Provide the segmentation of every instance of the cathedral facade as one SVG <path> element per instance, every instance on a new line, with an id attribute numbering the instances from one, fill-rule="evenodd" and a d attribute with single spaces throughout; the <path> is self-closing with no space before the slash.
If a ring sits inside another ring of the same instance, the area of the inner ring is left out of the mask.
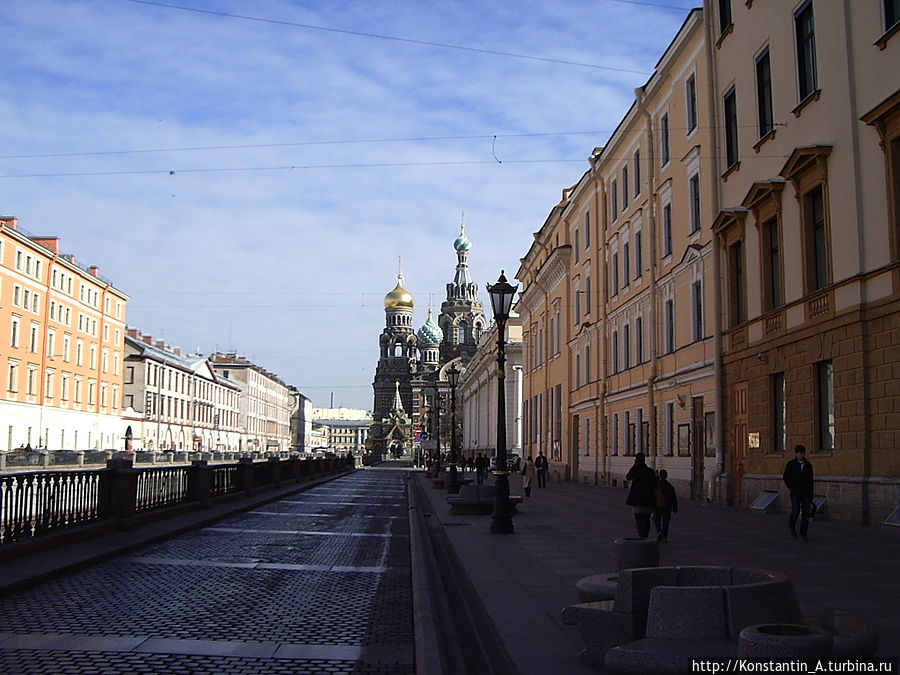
<path id="1" fill-rule="evenodd" d="M 446 285 L 447 294 L 436 320 L 430 306 L 426 321 L 417 331 L 413 328 L 414 298 L 405 287 L 402 273 L 398 274 L 396 286 L 384 297 L 385 325 L 379 338 L 379 357 L 373 383 L 373 422 L 369 440 L 369 449 L 378 454 L 411 455 L 424 447 L 431 452 L 449 452 L 452 429 L 450 412 L 451 394 L 446 372 L 452 365 L 463 369 L 477 349 L 478 341 L 487 324 L 476 285 L 472 280 L 468 266 L 468 254 L 473 244 L 466 235 L 464 225 L 453 245 L 458 259 L 453 281 Z M 457 420 L 463 419 L 457 408 Z"/>

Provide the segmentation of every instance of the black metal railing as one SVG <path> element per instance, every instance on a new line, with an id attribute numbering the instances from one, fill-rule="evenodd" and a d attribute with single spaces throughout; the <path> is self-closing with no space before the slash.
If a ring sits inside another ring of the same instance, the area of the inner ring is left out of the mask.
<path id="1" fill-rule="evenodd" d="M 142 469 L 138 474 L 137 481 L 137 498 L 135 506 L 137 512 L 148 511 L 182 503 L 188 500 L 188 491 L 189 471 L 195 467 L 188 466 L 179 466 L 177 467 L 153 468 Z"/>
<path id="2" fill-rule="evenodd" d="M 191 466 L 149 467 L 135 468 L 131 460 L 119 459 L 109 460 L 106 469 L 50 471 L 0 474 L 0 545 L 18 542 L 104 520 L 112 520 L 120 527 L 135 527 L 138 523 L 134 516 L 186 503 L 206 503 L 210 498 L 230 494 L 251 493 L 256 489 L 278 485 L 285 481 L 301 481 L 354 468 L 354 460 L 350 458 L 304 460 L 294 457 L 284 461 L 274 458 L 256 463 L 248 459 L 237 463 L 210 466 L 204 461 L 195 461 Z"/>
<path id="3" fill-rule="evenodd" d="M 109 515 L 108 487 L 110 475 L 107 470 L 89 470 L 81 471 L 38 472 L 6 475 L 0 476 L 0 544 L 36 537 L 51 532 L 81 525 L 100 520 Z"/>

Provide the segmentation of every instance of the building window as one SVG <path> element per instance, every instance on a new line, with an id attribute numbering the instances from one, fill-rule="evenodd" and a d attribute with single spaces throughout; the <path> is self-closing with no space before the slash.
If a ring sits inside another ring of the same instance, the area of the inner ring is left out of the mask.
<path id="1" fill-rule="evenodd" d="M 817 433 L 818 451 L 834 450 L 835 421 L 834 414 L 833 369 L 832 361 L 816 363 L 816 403 Z"/>
<path id="2" fill-rule="evenodd" d="M 611 207 L 612 221 L 616 220 L 618 216 L 618 188 L 617 181 L 613 180 L 611 186 Z"/>
<path id="3" fill-rule="evenodd" d="M 735 88 L 731 87 L 725 95 L 724 100 L 725 141 L 726 149 L 726 166 L 729 168 L 738 162 L 738 128 L 736 98 Z"/>
<path id="4" fill-rule="evenodd" d="M 644 362 L 643 345 L 643 322 L 642 317 L 636 317 L 636 327 L 635 331 L 636 347 L 635 353 L 636 357 L 636 364 L 639 365 Z"/>
<path id="5" fill-rule="evenodd" d="M 699 280 L 692 283 L 692 300 L 693 322 L 693 340 L 696 341 L 702 340 L 704 336 L 703 307 L 703 301 L 702 284 Z"/>
<path id="6" fill-rule="evenodd" d="M 582 386 L 581 377 L 581 358 L 580 354 L 576 354 L 575 359 L 575 384 L 576 388 L 580 388 Z"/>
<path id="7" fill-rule="evenodd" d="M 634 172 L 634 195 L 637 196 L 641 193 L 641 183 L 640 160 L 640 151 L 639 149 L 634 152 L 633 158 Z"/>
<path id="8" fill-rule="evenodd" d="M 17 392 L 17 378 L 18 368 L 17 364 L 9 364 L 8 369 L 8 390 L 11 392 Z"/>
<path id="9" fill-rule="evenodd" d="M 786 445 L 786 429 L 785 422 L 786 414 L 785 383 L 784 373 L 780 372 L 770 376 L 771 401 L 772 407 L 771 411 L 772 425 L 772 452 L 777 453 L 784 453 Z"/>
<path id="10" fill-rule="evenodd" d="M 667 456 L 674 456 L 674 431 L 675 421 L 674 404 L 670 402 L 666 404 L 665 435 L 666 433 L 665 446 L 665 452 Z"/>
<path id="11" fill-rule="evenodd" d="M 628 169 L 627 165 L 622 167 L 622 179 L 623 209 L 627 206 L 629 199 Z"/>
<path id="12" fill-rule="evenodd" d="M 586 249 L 590 248 L 591 236 L 591 232 L 590 211 L 584 213 L 585 248 Z"/>
<path id="13" fill-rule="evenodd" d="M 900 21 L 900 0 L 884 0 L 885 30 L 889 30 Z"/>
<path id="14" fill-rule="evenodd" d="M 591 381 L 591 348 L 590 344 L 585 346 L 585 360 L 584 358 L 585 381 L 588 385 Z"/>
<path id="15" fill-rule="evenodd" d="M 773 217 L 762 225 L 763 244 L 764 293 L 767 310 L 776 309 L 783 304 L 780 251 L 780 237 L 778 219 Z"/>
<path id="16" fill-rule="evenodd" d="M 629 242 L 625 242 L 623 246 L 623 286 L 626 287 L 630 284 L 630 246 Z"/>
<path id="17" fill-rule="evenodd" d="M 579 323 L 581 319 L 581 291 L 577 284 L 574 292 L 575 296 L 575 324 Z"/>
<path id="18" fill-rule="evenodd" d="M 39 333 L 39 324 L 33 322 L 31 325 L 29 345 L 30 351 L 32 353 L 38 353 Z"/>
<path id="19" fill-rule="evenodd" d="M 820 186 L 807 193 L 804 197 L 804 213 L 806 220 L 807 241 L 806 245 L 807 261 L 807 276 L 810 291 L 818 290 L 828 285 L 828 250 L 823 190 Z"/>
<path id="20" fill-rule="evenodd" d="M 742 241 L 737 241 L 729 247 L 730 277 L 730 295 L 731 301 L 730 305 L 731 323 L 733 327 L 746 321 L 745 308 L 744 265 Z"/>
<path id="21" fill-rule="evenodd" d="M 20 317 L 14 315 L 11 318 L 10 346 L 13 348 L 18 348 L 20 339 L 20 325 L 21 321 Z"/>
<path id="22" fill-rule="evenodd" d="M 794 15 L 797 55 L 799 96 L 801 101 L 805 99 L 817 90 L 816 54 L 814 28 L 813 7 L 812 0 L 807 0 Z"/>
<path id="23" fill-rule="evenodd" d="M 756 77 L 758 121 L 760 138 L 764 137 L 774 129 L 772 102 L 772 87 L 769 50 L 767 47 L 756 59 Z"/>
<path id="24" fill-rule="evenodd" d="M 580 260 L 580 234 L 577 228 L 574 231 L 574 249 L 575 261 L 577 264 Z"/>
<path id="25" fill-rule="evenodd" d="M 693 74 L 686 80 L 686 102 L 687 124 L 687 129 L 688 135 L 697 128 L 697 113 L 696 84 L 695 77 Z"/>
<path id="26" fill-rule="evenodd" d="M 591 305 L 592 301 L 591 292 L 591 278 L 586 276 L 585 281 L 585 313 L 588 317 L 591 313 Z"/>
<path id="27" fill-rule="evenodd" d="M 624 367 L 627 371 L 631 366 L 631 347 L 630 324 L 625 324 L 623 331 Z"/>
<path id="28" fill-rule="evenodd" d="M 37 369 L 35 368 L 29 367 L 27 373 L 27 383 L 26 393 L 31 396 L 36 396 Z"/>
<path id="29" fill-rule="evenodd" d="M 720 28 L 720 34 L 725 32 L 732 24 L 731 0 L 718 0 Z"/>
<path id="30" fill-rule="evenodd" d="M 665 301 L 665 311 L 664 315 L 665 325 L 665 343 L 666 353 L 673 353 L 675 350 L 675 323 L 674 302 L 671 298 Z"/>
<path id="31" fill-rule="evenodd" d="M 661 165 L 664 166 L 669 163 L 670 159 L 669 134 L 669 117 L 666 112 L 662 117 L 660 123 Z"/>
<path id="32" fill-rule="evenodd" d="M 618 373 L 619 356 L 619 352 L 618 331 L 613 331 L 612 336 L 611 348 L 612 352 L 611 357 L 612 374 Z"/>
<path id="33" fill-rule="evenodd" d="M 613 262 L 612 267 L 612 287 L 614 296 L 618 294 L 619 290 L 619 262 L 618 253 L 614 253 L 612 258 Z"/>
<path id="34" fill-rule="evenodd" d="M 672 254 L 673 237 L 672 218 L 672 208 L 670 203 L 663 205 L 663 257 L 668 256 Z"/>
<path id="35" fill-rule="evenodd" d="M 691 225 L 691 233 L 699 232 L 701 225 L 701 212 L 699 175 L 695 174 L 689 178 L 689 193 L 690 203 Z"/>
<path id="36" fill-rule="evenodd" d="M 635 234 L 635 279 L 642 277 L 642 232 L 638 230 Z"/>

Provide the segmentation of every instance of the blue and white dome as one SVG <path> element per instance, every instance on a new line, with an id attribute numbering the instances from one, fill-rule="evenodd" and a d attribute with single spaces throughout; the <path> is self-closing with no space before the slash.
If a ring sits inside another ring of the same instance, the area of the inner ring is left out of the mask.
<path id="1" fill-rule="evenodd" d="M 472 248 L 472 243 L 466 235 L 465 232 L 465 228 L 464 223 L 461 227 L 461 231 L 460 235 L 454 242 L 454 247 L 457 252 L 463 251 L 467 252 Z"/>
<path id="2" fill-rule="evenodd" d="M 428 318 L 424 324 L 417 333 L 418 338 L 421 346 L 437 346 L 441 344 L 444 336 L 442 330 L 438 324 L 434 321 L 431 309 L 429 309 Z"/>

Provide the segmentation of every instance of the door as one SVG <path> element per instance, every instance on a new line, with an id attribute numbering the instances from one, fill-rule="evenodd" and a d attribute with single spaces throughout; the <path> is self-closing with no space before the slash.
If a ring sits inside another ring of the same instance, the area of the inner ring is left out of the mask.
<path id="1" fill-rule="evenodd" d="M 748 410 L 747 403 L 748 387 L 747 383 L 741 383 L 734 386 L 730 395 L 731 403 L 730 407 L 731 417 L 730 440 L 730 457 L 733 470 L 733 499 L 735 504 L 743 504 L 742 478 L 745 468 L 748 445 Z"/>

